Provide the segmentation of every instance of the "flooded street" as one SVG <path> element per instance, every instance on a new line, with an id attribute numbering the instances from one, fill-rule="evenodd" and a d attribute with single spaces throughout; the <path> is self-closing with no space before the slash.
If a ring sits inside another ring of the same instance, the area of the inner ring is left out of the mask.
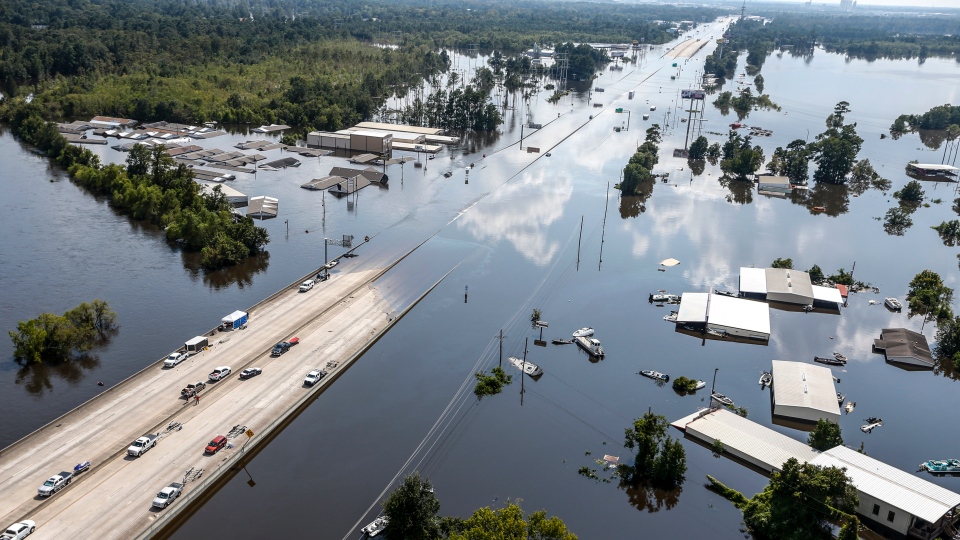
<path id="1" fill-rule="evenodd" d="M 61 313 L 81 302 L 103 297 L 118 314 L 121 329 L 110 345 L 79 366 L 21 369 L 12 359 L 10 340 L 0 340 L 0 448 L 79 404 L 145 366 L 234 311 L 254 304 L 323 263 L 325 237 L 374 237 L 337 271 L 379 266 L 421 245 L 376 284 L 400 312 L 450 273 L 357 363 L 176 532 L 174 537 L 291 535 L 309 526 L 323 538 L 338 538 L 373 517 L 396 475 L 420 470 L 434 483 L 443 515 L 466 516 L 479 507 L 520 499 L 525 510 L 547 509 L 583 538 L 611 538 L 643 530 L 646 538 L 688 538 L 708 531 L 717 538 L 742 538 L 739 510 L 703 487 L 707 473 L 750 496 L 767 484 L 764 477 L 685 440 L 689 471 L 683 489 L 670 493 L 635 490 L 578 475 L 580 467 L 595 468 L 601 481 L 612 476 L 594 461 L 608 454 L 629 461 L 632 455 L 622 447 L 624 429 L 649 408 L 673 421 L 707 405 L 708 390 L 684 397 L 637 374 L 643 368 L 710 381 L 717 367 L 717 389 L 748 409 L 748 418 L 804 442 L 807 433 L 771 423 L 770 395 L 756 384 L 773 359 L 806 361 L 838 351 L 850 358 L 837 388 L 858 406 L 840 420 L 845 444 L 910 473 L 926 459 L 954 457 L 960 436 L 942 424 L 939 412 L 960 406 L 955 380 L 943 372 L 904 372 L 870 351 L 872 342 L 886 326 L 920 330 L 921 321 L 868 302 L 905 294 L 911 278 L 925 268 L 939 273 L 949 287 L 958 287 L 957 248 L 945 247 L 931 226 L 954 217 L 955 184 L 923 183 L 927 198 L 944 201 L 916 211 L 904 236 L 888 236 L 878 218 L 897 203 L 890 194 L 907 183 L 906 162 L 939 163 L 944 149 L 927 147 L 917 134 L 881 139 L 896 116 L 955 101 L 960 65 L 951 60 L 866 62 L 817 51 L 811 59 L 773 54 L 763 66 L 766 92 L 782 111 L 753 111 L 742 122 L 774 131 L 758 140 L 768 160 L 776 147 L 818 135 L 837 101 L 848 100 L 866 157 L 894 187 L 888 192 L 817 188 L 791 198 L 761 196 L 752 184 L 721 183 L 718 165 L 694 175 L 685 159 L 669 157 L 683 145 L 686 127 L 670 111 L 679 89 L 692 87 L 712 43 L 688 61 L 662 58 L 662 48 L 649 52 L 641 66 L 605 71 L 592 83 L 606 92 L 579 91 L 551 106 L 544 91 L 521 110 L 508 110 L 501 134 L 468 152 L 468 144 L 445 149 L 422 167 L 391 165 L 389 188 L 367 187 L 350 202 L 298 187 L 346 161 L 338 157 L 302 158 L 300 168 L 238 176 L 228 185 L 248 195 L 280 198 L 280 216 L 262 223 L 270 232 L 269 257 L 207 275 L 157 231 L 127 218 L 70 182 L 65 175 L 5 133 L 0 136 L 0 154 L 7 166 L 0 188 L 0 224 L 8 232 L 0 265 L 6 300 L 0 304 L 0 325 L 6 330 L 44 310 Z M 856 265 L 856 276 L 882 292 L 852 294 L 841 314 L 771 310 L 771 341 L 764 345 L 698 339 L 661 320 L 671 309 L 648 303 L 648 294 L 662 288 L 672 293 L 737 290 L 740 266 L 767 266 L 777 257 L 792 258 L 798 270 L 818 264 L 827 274 Z M 613 186 L 648 126 L 655 122 L 667 127 L 656 172 L 670 172 L 669 180 L 650 185 L 644 198 L 620 198 Z M 526 354 L 545 371 L 543 378 L 521 382 L 518 369 L 505 368 L 515 379 L 501 394 L 478 401 L 472 394 L 474 372 L 498 365 L 498 331 L 504 331 L 503 356 Z M 593 362 L 574 345 L 538 347 L 528 318 L 535 307 L 549 323 L 543 339 L 567 338 L 574 329 L 592 325 L 608 354 Z M 702 131 L 711 142 L 723 142 L 736 114 L 722 115 L 707 96 Z M 201 141 L 203 147 L 229 150 L 240 141 L 280 137 L 237 133 Z M 528 108 L 532 120 L 546 125 L 517 144 Z M 866 416 L 883 417 L 885 426 L 867 435 L 858 429 Z M 108 146 L 90 146 L 107 161 L 125 158 Z M 958 492 L 956 478 L 924 478 Z M 615 107 L 631 111 L 629 130 L 613 131 L 627 120 Z M 658 272 L 661 259 L 680 259 L 680 265 Z M 263 153 L 271 160 L 293 155 L 273 149 Z M 931 341 L 935 327 L 928 323 L 923 332 Z M 328 246 L 330 258 L 344 248 Z"/>

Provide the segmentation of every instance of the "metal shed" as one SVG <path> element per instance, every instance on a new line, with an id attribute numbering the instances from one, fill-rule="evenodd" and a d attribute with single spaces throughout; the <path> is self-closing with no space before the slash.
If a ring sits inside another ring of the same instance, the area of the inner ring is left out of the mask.
<path id="1" fill-rule="evenodd" d="M 772 380 L 771 389 L 774 415 L 807 423 L 815 423 L 821 419 L 839 422 L 840 412 L 832 371 L 828 368 L 800 362 L 773 360 L 772 365 Z"/>

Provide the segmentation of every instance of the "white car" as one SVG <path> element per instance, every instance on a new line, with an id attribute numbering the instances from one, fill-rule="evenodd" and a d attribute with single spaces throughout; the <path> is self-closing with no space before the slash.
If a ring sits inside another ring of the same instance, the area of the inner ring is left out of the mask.
<path id="1" fill-rule="evenodd" d="M 185 352 L 178 352 L 171 353 L 164 361 L 164 368 L 170 368 L 174 367 L 188 358 L 190 356 Z"/>
<path id="2" fill-rule="evenodd" d="M 310 280 L 304 281 L 299 287 L 299 292 L 306 292 L 310 290 L 314 287 L 315 281 L 316 280 L 311 279 Z"/>
<path id="3" fill-rule="evenodd" d="M 34 532 L 36 524 L 34 521 L 29 520 L 25 520 L 11 525 L 3 532 L 2 540 L 21 540 Z"/>
<path id="4" fill-rule="evenodd" d="M 172 483 L 167 487 L 163 488 L 152 501 L 152 506 L 161 509 L 165 508 L 177 498 L 182 493 L 183 485 L 182 483 Z"/>
<path id="5" fill-rule="evenodd" d="M 232 371 L 230 367 L 225 366 L 221 366 L 214 369 L 208 376 L 209 380 L 214 381 L 218 381 L 228 376 Z"/>
<path id="6" fill-rule="evenodd" d="M 327 373 L 323 370 L 315 369 L 307 374 L 304 380 L 304 384 L 308 386 L 312 386 L 321 380 Z"/>

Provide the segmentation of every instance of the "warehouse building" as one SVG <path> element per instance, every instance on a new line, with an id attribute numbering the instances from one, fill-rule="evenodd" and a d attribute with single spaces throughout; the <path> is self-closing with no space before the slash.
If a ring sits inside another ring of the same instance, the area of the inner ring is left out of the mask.
<path id="1" fill-rule="evenodd" d="M 779 417 L 812 425 L 821 419 L 839 422 L 840 412 L 832 371 L 828 368 L 800 362 L 773 360 L 772 365 L 771 397 L 774 417 Z"/>
<path id="2" fill-rule="evenodd" d="M 679 325 L 701 328 L 706 331 L 764 341 L 768 340 L 770 335 L 770 317 L 769 306 L 759 302 L 709 293 L 684 293 L 681 297 L 681 302 L 676 322 Z"/>
<path id="3" fill-rule="evenodd" d="M 880 339 L 874 340 L 873 348 L 874 352 L 884 354 L 888 362 L 926 369 L 931 369 L 936 365 L 925 336 L 917 332 L 903 328 L 891 328 L 882 330 Z"/>

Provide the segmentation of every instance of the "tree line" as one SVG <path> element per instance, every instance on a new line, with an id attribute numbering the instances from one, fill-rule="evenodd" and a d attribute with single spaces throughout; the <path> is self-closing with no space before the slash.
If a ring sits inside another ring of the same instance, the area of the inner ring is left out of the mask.
<path id="1" fill-rule="evenodd" d="M 14 358 L 18 363 L 25 364 L 44 362 L 62 362 L 72 359 L 76 353 L 83 353 L 107 342 L 118 328 L 116 321 L 116 313 L 112 311 L 106 301 L 96 299 L 89 303 L 85 302 L 61 315 L 46 312 L 33 319 L 19 321 L 16 330 L 8 332 L 14 347 Z"/>
<path id="2" fill-rule="evenodd" d="M 218 187 L 210 194 L 201 193 L 200 188 L 193 180 L 192 170 L 182 164 L 176 164 L 162 145 L 151 148 L 138 144 L 133 147 L 124 165 L 114 164 L 103 166 L 92 152 L 68 143 L 53 124 L 42 120 L 35 104 L 21 104 L 0 110 L 0 119 L 9 123 L 15 135 L 46 153 L 67 169 L 75 182 L 93 192 L 110 198 L 112 206 L 138 220 L 144 220 L 166 229 L 166 239 L 181 245 L 186 251 L 200 251 L 204 268 L 212 270 L 235 264 L 248 257 L 262 252 L 269 240 L 268 231 L 255 225 L 252 219 L 234 214 L 230 205 Z"/>

